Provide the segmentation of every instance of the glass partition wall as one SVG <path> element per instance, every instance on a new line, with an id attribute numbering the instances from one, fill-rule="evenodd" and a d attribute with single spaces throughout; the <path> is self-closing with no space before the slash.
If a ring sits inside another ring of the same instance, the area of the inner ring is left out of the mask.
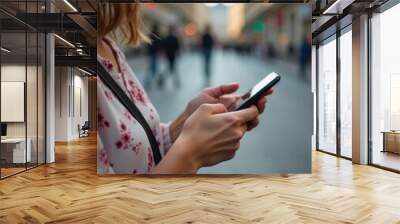
<path id="1" fill-rule="evenodd" d="M 16 18 L 22 14 L 9 13 L 1 7 L 8 2 L 2 2 L 0 6 L 0 45 L 1 49 L 0 64 L 0 88 L 1 92 L 0 103 L 1 138 L 0 151 L 0 179 L 4 178 L 37 166 L 41 164 L 45 163 L 45 88 L 45 35 L 26 24 Z M 26 12 L 37 12 L 42 9 L 38 2 L 16 1 L 19 10 Z"/>
<path id="2" fill-rule="evenodd" d="M 368 130 L 369 140 L 368 164 L 400 173 L 400 65 L 398 57 L 400 50 L 400 32 L 396 29 L 398 21 L 400 21 L 400 4 L 395 1 L 388 1 L 370 12 L 368 37 L 369 41 L 368 49 L 369 53 L 368 69 L 369 73 L 368 85 Z M 328 39 L 317 45 L 317 102 L 317 145 L 318 150 L 337 155 L 348 159 L 352 159 L 352 29 L 351 24 L 344 29 L 336 31 L 336 37 Z M 328 73 L 336 73 L 329 77 Z M 331 110 L 334 106 L 337 110 Z M 332 87 L 337 84 L 336 88 Z"/>
<path id="3" fill-rule="evenodd" d="M 397 171 L 400 171 L 400 67 L 399 58 L 400 46 L 399 42 L 400 38 L 400 33 L 397 28 L 400 17 L 400 4 L 398 4 L 382 12 L 378 12 L 371 17 L 371 66 L 370 89 L 370 138 L 371 142 L 370 149 L 370 163 L 377 166 Z"/>
<path id="4" fill-rule="evenodd" d="M 318 149 L 329 153 L 336 154 L 336 131 L 337 133 L 336 124 L 336 82 L 337 78 L 336 69 L 336 36 L 333 36 L 320 44 L 317 51 L 318 57 L 317 61 L 318 65 L 318 91 L 318 124 Z"/>
<path id="5" fill-rule="evenodd" d="M 340 47 L 339 51 L 340 85 L 339 91 L 340 95 L 340 105 L 339 109 L 340 113 L 340 155 L 348 158 L 352 158 L 352 38 L 351 25 L 341 31 L 340 42 Z"/>
<path id="6" fill-rule="evenodd" d="M 337 33 L 318 44 L 317 49 L 317 80 L 317 150 L 349 159 L 352 157 L 352 99 L 352 39 L 351 24 L 343 29 L 336 32 Z"/>

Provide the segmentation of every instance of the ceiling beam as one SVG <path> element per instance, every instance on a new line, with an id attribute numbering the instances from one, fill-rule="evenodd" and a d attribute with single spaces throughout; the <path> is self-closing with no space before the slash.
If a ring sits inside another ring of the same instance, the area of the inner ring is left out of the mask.
<path id="1" fill-rule="evenodd" d="M 97 61 L 95 57 L 89 56 L 55 56 L 55 65 L 58 66 L 80 67 L 86 67 L 94 71 L 96 71 Z"/>
<path id="2" fill-rule="evenodd" d="M 86 18 L 79 14 L 68 14 L 67 16 L 78 25 L 86 32 L 86 34 L 92 38 L 96 39 L 97 32 L 95 28 L 90 24 Z"/>

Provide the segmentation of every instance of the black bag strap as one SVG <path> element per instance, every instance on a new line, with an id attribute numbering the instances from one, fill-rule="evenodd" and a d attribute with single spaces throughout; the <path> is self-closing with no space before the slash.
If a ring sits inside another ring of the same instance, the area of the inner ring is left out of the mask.
<path id="1" fill-rule="evenodd" d="M 97 60 L 97 67 L 98 75 L 107 86 L 114 94 L 124 106 L 135 118 L 138 121 L 145 131 L 151 146 L 155 163 L 156 165 L 160 162 L 161 158 L 161 154 L 158 145 L 157 141 L 150 127 L 140 111 L 133 102 L 122 89 L 106 70 L 101 63 Z"/>

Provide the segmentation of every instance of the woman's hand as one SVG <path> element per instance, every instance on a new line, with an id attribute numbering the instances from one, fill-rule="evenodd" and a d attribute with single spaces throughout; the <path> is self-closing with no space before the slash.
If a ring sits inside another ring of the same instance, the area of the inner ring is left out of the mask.
<path id="1" fill-rule="evenodd" d="M 230 83 L 232 84 L 219 85 L 221 86 L 207 88 L 202 90 L 199 95 L 198 95 L 189 102 L 186 108 L 184 113 L 185 113 L 189 116 L 195 111 L 203 104 L 214 104 L 219 103 L 223 104 L 227 109 L 231 108 L 237 101 L 240 97 L 235 95 L 230 95 L 235 92 L 239 89 L 239 84 L 237 83 Z"/>
<path id="2" fill-rule="evenodd" d="M 272 88 L 271 90 L 270 88 L 260 99 L 257 103 L 256 105 L 258 110 L 261 115 L 265 109 L 265 108 L 267 101 L 267 96 L 272 94 L 273 92 Z M 257 116 L 257 118 L 247 123 L 247 125 L 248 131 L 249 131 L 256 127 L 259 123 L 259 119 Z"/>
<path id="3" fill-rule="evenodd" d="M 185 110 L 177 119 L 173 121 L 170 127 L 170 136 L 173 143 L 179 135 L 182 129 L 183 125 L 187 118 L 203 104 L 216 104 L 218 103 L 223 104 L 228 111 L 234 110 L 236 108 L 238 100 L 242 97 L 232 94 L 239 89 L 239 83 L 230 83 L 232 84 L 227 84 L 216 87 L 207 88 L 201 91 L 201 93 L 189 102 Z M 262 96 L 256 106 L 260 113 L 264 112 L 266 102 L 267 102 L 266 96 L 272 94 L 272 89 L 267 91 L 263 97 Z M 248 130 L 250 130 L 257 126 L 259 122 L 258 117 L 256 119 L 248 122 L 247 125 Z"/>
<path id="4" fill-rule="evenodd" d="M 240 145 L 240 141 L 247 129 L 247 123 L 256 119 L 259 114 L 258 109 L 254 106 L 244 110 L 229 112 L 223 104 L 203 104 L 188 118 L 183 127 L 182 132 L 170 150 L 153 172 L 156 173 L 196 173 L 198 169 L 202 167 L 214 165 L 233 158 Z"/>
<path id="5" fill-rule="evenodd" d="M 190 101 L 186 107 L 183 113 L 182 113 L 171 123 L 170 128 L 170 133 L 171 141 L 174 142 L 179 135 L 185 122 L 187 118 L 203 104 L 213 104 L 220 103 L 224 104 L 226 109 L 235 104 L 240 97 L 233 95 L 227 95 L 235 92 L 239 88 L 239 84 L 235 83 L 223 85 L 217 87 L 213 87 L 207 88 L 201 91 L 199 95 L 198 95 Z"/>

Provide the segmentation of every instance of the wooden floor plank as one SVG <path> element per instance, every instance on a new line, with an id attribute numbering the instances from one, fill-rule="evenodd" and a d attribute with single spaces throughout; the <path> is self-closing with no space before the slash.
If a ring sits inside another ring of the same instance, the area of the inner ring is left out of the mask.
<path id="1" fill-rule="evenodd" d="M 0 181 L 0 223 L 400 223 L 400 175 L 372 167 L 352 164 L 351 162 L 318 152 L 313 152 L 313 173 L 287 176 L 277 175 L 192 176 L 186 177 L 170 176 L 166 177 L 96 176 L 96 140 L 94 136 L 65 144 L 56 144 L 56 163 L 42 166 Z"/>

